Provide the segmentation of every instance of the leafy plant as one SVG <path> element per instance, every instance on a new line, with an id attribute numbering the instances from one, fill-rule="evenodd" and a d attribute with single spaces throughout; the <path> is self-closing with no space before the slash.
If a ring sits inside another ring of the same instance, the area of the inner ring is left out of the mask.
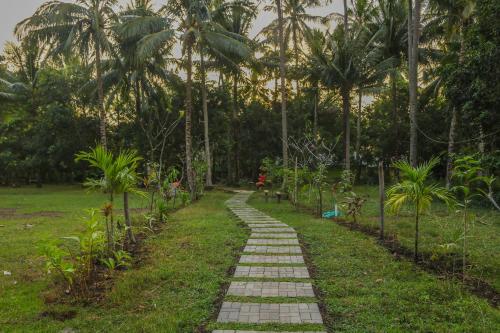
<path id="1" fill-rule="evenodd" d="M 146 197 L 146 193 L 136 188 L 139 178 L 136 171 L 141 160 L 135 151 L 127 150 L 121 152 L 115 157 L 112 153 L 101 146 L 97 146 L 88 152 L 81 152 L 75 156 L 77 161 L 86 161 L 93 167 L 98 168 L 102 173 L 102 177 L 96 179 L 90 178 L 83 184 L 92 190 L 99 190 L 109 194 L 109 200 L 112 206 L 116 194 L 123 193 L 124 209 L 125 220 L 127 227 L 127 234 L 128 238 L 131 242 L 135 242 L 130 218 L 129 205 L 129 192 Z M 108 252 L 112 252 L 115 247 L 115 225 L 114 220 L 113 211 L 111 208 L 109 216 L 109 226 L 107 222 L 107 232 Z"/>
<path id="2" fill-rule="evenodd" d="M 48 274 L 57 273 L 67 284 L 68 290 L 71 290 L 73 286 L 76 269 L 73 263 L 67 259 L 70 255 L 70 253 L 53 244 L 47 244 L 42 247 L 42 253 L 46 259 L 45 266 L 47 270 Z"/>
<path id="3" fill-rule="evenodd" d="M 463 231 L 462 238 L 463 252 L 462 261 L 463 277 L 465 280 L 466 270 L 467 242 L 469 223 L 475 219 L 475 215 L 469 212 L 469 208 L 474 198 L 480 196 L 479 186 L 485 183 L 486 177 L 482 177 L 483 170 L 481 166 L 481 162 L 473 156 L 468 155 L 457 158 L 454 162 L 453 175 L 452 179 L 456 179 L 460 184 L 453 187 L 452 190 L 453 191 L 460 195 L 461 201 L 458 205 L 462 208 L 462 215 Z"/>
<path id="4" fill-rule="evenodd" d="M 43 253 L 46 258 L 46 266 L 49 272 L 56 271 L 67 282 L 69 290 L 74 290 L 79 294 L 85 294 L 87 291 L 87 285 L 91 278 L 95 268 L 95 262 L 100 259 L 104 252 L 105 238 L 104 233 L 101 229 L 99 221 L 97 210 L 89 210 L 89 216 L 85 221 L 86 230 L 80 235 L 76 236 L 61 237 L 63 240 L 70 242 L 63 243 L 64 249 L 59 246 L 49 244 L 43 247 Z"/>
<path id="5" fill-rule="evenodd" d="M 128 252 L 121 250 L 113 252 L 113 257 L 106 258 L 100 259 L 101 263 L 105 265 L 110 271 L 113 271 L 119 268 L 122 268 L 129 267 L 131 264 L 132 257 L 131 256 Z"/>
<path id="6" fill-rule="evenodd" d="M 415 233 L 414 256 L 414 261 L 417 262 L 418 258 L 419 225 L 420 215 L 428 211 L 431 207 L 432 202 L 434 198 L 441 200 L 449 204 L 453 203 L 453 198 L 450 192 L 437 184 L 428 184 L 428 179 L 431 174 L 432 169 L 438 164 L 438 158 L 433 158 L 432 160 L 423 163 L 416 167 L 411 166 L 409 161 L 401 160 L 393 164 L 401 173 L 402 181 L 390 187 L 387 192 L 387 198 L 386 205 L 395 213 L 399 212 L 404 205 L 410 206 L 415 211 Z"/>
<path id="7" fill-rule="evenodd" d="M 354 183 L 355 175 L 349 170 L 343 170 L 341 174 L 341 177 L 337 187 L 340 193 L 351 191 Z"/>
<path id="8" fill-rule="evenodd" d="M 343 203 L 346 207 L 346 215 L 352 218 L 354 223 L 358 222 L 357 221 L 357 217 L 361 214 L 362 207 L 366 201 L 366 199 L 358 195 L 354 192 L 351 191 L 345 198 L 345 199 Z"/>

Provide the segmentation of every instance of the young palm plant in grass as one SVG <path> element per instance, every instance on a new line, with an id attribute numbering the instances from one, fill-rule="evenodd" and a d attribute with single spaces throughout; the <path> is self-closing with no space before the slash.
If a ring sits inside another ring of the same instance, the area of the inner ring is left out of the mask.
<path id="1" fill-rule="evenodd" d="M 419 228 L 420 216 L 431 208 L 432 201 L 436 198 L 450 204 L 454 201 L 450 192 L 446 188 L 442 187 L 435 183 L 429 184 L 428 179 L 431 174 L 432 169 L 439 163 L 437 157 L 431 160 L 423 163 L 413 168 L 408 161 L 402 160 L 394 163 L 394 167 L 400 170 L 402 177 L 402 181 L 390 187 L 387 192 L 388 199 L 386 205 L 395 213 L 399 212 L 403 206 L 411 206 L 415 212 L 415 231 L 414 254 L 414 261 L 418 262 Z"/>
<path id="2" fill-rule="evenodd" d="M 456 159 L 455 158 L 452 179 L 456 180 L 459 184 L 450 189 L 458 194 L 461 202 L 457 205 L 462 208 L 463 224 L 462 244 L 463 246 L 462 260 L 463 280 L 465 280 L 466 276 L 467 239 L 468 237 L 469 222 L 473 221 L 475 217 L 469 210 L 474 198 L 481 196 L 481 190 L 479 186 L 483 185 L 487 182 L 487 178 L 482 175 L 483 170 L 481 166 L 481 162 L 473 156 L 464 156 Z"/>
<path id="3" fill-rule="evenodd" d="M 127 237 L 130 242 L 135 242 L 135 238 L 132 231 L 129 210 L 129 193 L 145 196 L 145 192 L 139 190 L 136 185 L 139 180 L 137 169 L 141 159 L 135 151 L 126 150 L 119 153 L 116 157 L 102 146 L 98 146 L 88 152 L 80 152 L 76 157 L 76 161 L 86 161 L 93 167 L 99 169 L 102 173 L 102 177 L 98 179 L 87 179 L 84 185 L 93 190 L 100 190 L 109 195 L 110 207 L 108 210 L 110 218 L 106 225 L 108 248 L 110 252 L 114 250 L 115 241 L 114 236 L 114 231 L 115 227 L 113 213 L 113 207 L 114 199 L 117 194 L 123 193 L 124 207 L 124 213 L 127 232 Z"/>

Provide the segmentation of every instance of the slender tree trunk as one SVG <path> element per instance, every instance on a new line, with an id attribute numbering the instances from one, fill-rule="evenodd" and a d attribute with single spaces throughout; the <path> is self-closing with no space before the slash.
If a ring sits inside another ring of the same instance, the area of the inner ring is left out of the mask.
<path id="1" fill-rule="evenodd" d="M 478 149 L 480 154 L 483 155 L 484 155 L 485 151 L 484 131 L 483 126 L 480 122 L 479 127 L 479 138 Z"/>
<path id="2" fill-rule="evenodd" d="M 127 227 L 127 237 L 130 242 L 135 243 L 136 241 L 132 230 L 132 226 L 129 211 L 129 195 L 128 191 L 123 193 L 124 211 L 125 223 Z"/>
<path id="3" fill-rule="evenodd" d="M 238 102 L 239 104 L 238 97 L 238 82 L 239 76 L 237 72 L 234 74 L 233 85 L 233 107 L 232 112 L 233 142 L 232 146 L 233 148 L 233 154 L 234 160 L 233 158 L 234 173 L 234 177 L 233 182 L 235 183 L 239 182 L 240 172 L 240 160 L 239 137 L 239 128 L 238 119 L 239 107 Z"/>
<path id="4" fill-rule="evenodd" d="M 281 97 L 282 131 L 282 143 L 283 165 L 284 169 L 288 167 L 288 143 L 287 120 L 287 109 L 286 102 L 287 104 L 286 87 L 286 62 L 285 53 L 283 20 L 283 16 L 282 5 L 281 0 L 276 0 L 278 16 L 278 26 L 279 40 L 280 68 Z"/>
<path id="5" fill-rule="evenodd" d="M 385 216 L 384 212 L 385 196 L 385 185 L 384 168 L 383 161 L 379 161 L 378 169 L 379 183 L 379 198 L 380 220 L 380 234 L 379 236 L 382 241 L 384 238 L 384 228 Z"/>
<path id="6" fill-rule="evenodd" d="M 188 40 L 187 43 L 187 70 L 186 93 L 186 106 L 185 125 L 186 165 L 187 177 L 190 194 L 192 199 L 196 199 L 196 185 L 194 177 L 194 172 L 192 162 L 193 155 L 192 148 L 192 109 L 193 111 L 192 99 L 192 42 Z"/>
<path id="7" fill-rule="evenodd" d="M 318 138 L 318 108 L 320 96 L 319 85 L 316 81 L 315 83 L 314 88 L 315 93 L 314 100 L 314 106 L 313 125 L 313 129 L 314 139 L 317 140 Z"/>
<path id="8" fill-rule="evenodd" d="M 344 24 L 344 30 L 346 34 L 348 31 L 348 9 L 347 0 L 343 0 L 344 12 L 343 20 Z"/>
<path id="9" fill-rule="evenodd" d="M 114 197 L 113 193 L 110 193 L 110 203 L 111 207 L 110 214 L 110 246 L 112 251 L 116 250 L 115 249 L 114 232 Z"/>
<path id="10" fill-rule="evenodd" d="M 360 163 L 360 151 L 361 131 L 361 123 L 362 103 L 362 89 L 360 88 L 358 92 L 359 93 L 358 98 L 358 115 L 356 121 L 356 147 L 355 145 L 356 153 L 356 158 Z"/>
<path id="11" fill-rule="evenodd" d="M 448 151 L 446 171 L 446 189 L 450 189 L 451 185 L 451 181 L 453 173 L 453 170 L 452 159 L 454 151 L 455 137 L 457 117 L 457 112 L 456 107 L 452 107 L 452 115 L 450 125 L 449 136 L 448 147 Z"/>
<path id="12" fill-rule="evenodd" d="M 343 111 L 343 123 L 344 145 L 344 150 L 345 170 L 350 171 L 350 93 L 349 89 L 344 88 L 341 92 L 342 97 Z"/>
<path id="13" fill-rule="evenodd" d="M 298 43 L 297 39 L 296 32 L 297 31 L 293 30 L 293 35 L 294 51 L 295 63 L 296 71 L 299 67 L 299 54 Z M 298 77 L 296 80 L 296 87 L 297 99 L 298 97 L 300 102 L 300 81 Z"/>
<path id="14" fill-rule="evenodd" d="M 209 134 L 209 128 L 208 105 L 207 95 L 206 78 L 206 74 L 204 58 L 203 49 L 202 51 L 200 47 L 200 64 L 202 87 L 202 100 L 203 108 L 204 130 L 205 156 L 207 165 L 206 184 L 208 186 L 212 186 L 212 163 L 210 147 Z"/>
<path id="15" fill-rule="evenodd" d="M 463 271 L 462 273 L 463 281 L 465 281 L 466 273 L 466 265 L 467 245 L 467 204 L 468 203 L 464 202 L 464 214 L 463 227 L 464 231 L 463 238 L 463 256 L 462 260 L 463 268 L 462 266 Z"/>
<path id="16" fill-rule="evenodd" d="M 400 123 L 399 116 L 397 108 L 397 97 L 398 99 L 397 90 L 397 82 L 396 69 L 393 69 L 390 74 L 391 94 L 392 103 L 391 104 L 392 110 L 392 114 L 394 130 L 394 137 L 399 137 L 400 127 Z M 395 145 L 395 152 L 397 157 L 399 158 L 400 151 L 400 147 L 399 140 L 396 140 Z"/>
<path id="17" fill-rule="evenodd" d="M 104 90 L 102 77 L 101 60 L 101 51 L 99 43 L 96 40 L 95 47 L 95 55 L 96 65 L 95 63 L 96 71 L 97 90 L 98 98 L 98 104 L 100 123 L 100 136 L 101 144 L 106 150 L 107 148 L 106 123 L 106 115 L 104 105 Z"/>
<path id="18" fill-rule="evenodd" d="M 412 166 L 417 166 L 417 121 L 418 99 L 418 52 L 420 28 L 420 10 L 421 0 L 415 0 L 414 4 L 411 27 L 412 39 L 411 55 L 409 65 L 409 69 L 410 73 L 409 77 L 410 81 L 409 83 L 410 89 L 409 93 L 410 99 L 410 162 Z"/>
<path id="19" fill-rule="evenodd" d="M 418 255 L 419 235 L 419 202 L 417 199 L 416 205 L 416 209 L 415 228 L 415 234 L 414 253 L 414 262 L 417 263 L 418 261 Z"/>

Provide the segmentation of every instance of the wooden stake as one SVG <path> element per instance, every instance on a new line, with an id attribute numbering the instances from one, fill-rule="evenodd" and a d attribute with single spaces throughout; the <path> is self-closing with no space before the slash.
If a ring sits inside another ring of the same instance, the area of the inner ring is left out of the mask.
<path id="1" fill-rule="evenodd" d="M 380 239 L 383 240 L 384 238 L 384 208 L 385 194 L 384 173 L 383 161 L 379 161 L 378 170 L 379 183 L 379 187 L 380 219 Z"/>

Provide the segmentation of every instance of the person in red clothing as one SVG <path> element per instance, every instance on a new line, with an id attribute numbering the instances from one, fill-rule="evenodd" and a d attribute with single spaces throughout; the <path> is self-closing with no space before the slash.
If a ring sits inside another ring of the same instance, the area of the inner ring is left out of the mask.
<path id="1" fill-rule="evenodd" d="M 265 173 L 261 172 L 260 174 L 259 172 L 258 182 L 256 184 L 258 190 L 259 188 L 259 190 L 265 186 L 266 178 L 266 177 Z"/>

